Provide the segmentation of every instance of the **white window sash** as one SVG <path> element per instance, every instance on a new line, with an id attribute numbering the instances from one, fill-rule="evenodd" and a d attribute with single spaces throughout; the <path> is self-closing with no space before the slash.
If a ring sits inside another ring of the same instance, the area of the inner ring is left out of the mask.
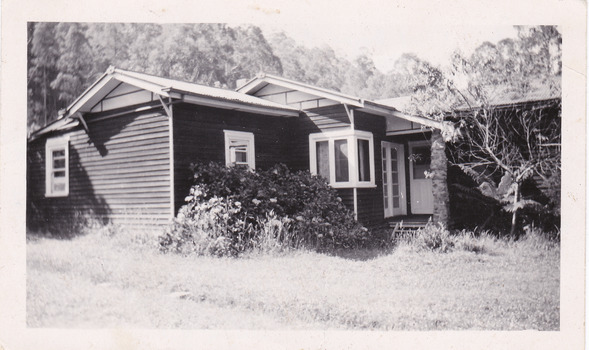
<path id="1" fill-rule="evenodd" d="M 45 189 L 45 197 L 65 197 L 69 195 L 69 137 L 64 137 L 47 139 L 46 143 L 45 166 L 45 176 L 46 180 Z M 54 168 L 54 160 L 58 160 L 63 159 L 65 164 L 64 167 Z M 53 157 L 53 152 L 64 150 L 64 155 L 56 158 Z M 58 178 L 55 177 L 55 173 L 64 171 L 65 176 Z M 57 190 L 53 187 L 58 184 L 63 184 L 64 186 L 63 190 Z"/>
<path id="2" fill-rule="evenodd" d="M 317 165 L 317 143 L 323 141 L 328 141 L 330 177 L 328 180 L 331 186 L 335 188 L 361 188 L 365 187 L 370 188 L 376 187 L 374 171 L 375 167 L 374 162 L 374 153 L 373 136 L 371 132 L 348 129 L 321 133 L 309 134 L 309 146 L 310 172 L 316 176 L 318 172 Z M 346 140 L 348 144 L 348 177 L 349 181 L 343 182 L 336 182 L 335 155 L 335 151 L 334 144 L 336 140 Z M 357 143 L 359 139 L 368 141 L 369 145 L 369 153 L 370 181 L 359 181 L 359 163 L 358 150 Z"/>
<path id="3" fill-rule="evenodd" d="M 254 134 L 250 132 L 237 131 L 231 130 L 224 130 L 225 150 L 225 158 L 227 166 L 238 165 L 248 165 L 249 169 L 255 170 L 255 143 Z M 236 150 L 241 148 L 245 148 L 246 158 L 247 162 L 236 162 Z"/>

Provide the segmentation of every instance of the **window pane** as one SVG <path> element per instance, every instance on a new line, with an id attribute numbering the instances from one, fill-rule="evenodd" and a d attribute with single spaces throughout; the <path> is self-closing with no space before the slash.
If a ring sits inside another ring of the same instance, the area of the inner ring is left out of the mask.
<path id="1" fill-rule="evenodd" d="M 65 157 L 65 150 L 63 149 L 59 150 L 56 150 L 52 151 L 53 158 L 61 157 Z"/>
<path id="2" fill-rule="evenodd" d="M 53 162 L 53 169 L 60 169 L 65 168 L 65 159 L 54 159 Z"/>
<path id="3" fill-rule="evenodd" d="M 393 190 L 393 196 L 398 196 L 399 194 L 399 185 L 397 184 L 393 184 L 392 188 Z"/>
<path id="4" fill-rule="evenodd" d="M 235 155 L 235 162 L 238 163 L 247 163 L 247 152 L 239 150 L 236 150 Z"/>
<path id="5" fill-rule="evenodd" d="M 53 174 L 55 178 L 65 177 L 65 171 L 55 171 Z"/>
<path id="6" fill-rule="evenodd" d="M 421 147 L 417 147 L 413 149 L 413 155 L 412 153 L 413 161 L 413 179 L 425 179 L 425 171 L 430 171 L 430 164 L 431 160 L 430 155 L 430 147 L 426 146 Z"/>
<path id="7" fill-rule="evenodd" d="M 345 182 L 349 181 L 348 160 L 348 145 L 347 140 L 334 140 L 335 156 L 335 168 L 336 182 Z"/>
<path id="8" fill-rule="evenodd" d="M 395 208 L 399 208 L 400 204 L 399 199 L 399 197 L 393 197 L 393 207 Z"/>
<path id="9" fill-rule="evenodd" d="M 359 177 L 359 181 L 371 181 L 370 174 L 370 165 L 369 144 L 369 140 L 358 139 L 358 161 Z"/>
<path id="10" fill-rule="evenodd" d="M 328 141 L 321 141 L 316 143 L 316 164 L 317 174 L 329 180 L 330 176 L 329 159 L 329 150 Z"/>
<path id="11" fill-rule="evenodd" d="M 65 183 L 54 183 L 53 186 L 53 192 L 61 192 L 65 191 Z"/>

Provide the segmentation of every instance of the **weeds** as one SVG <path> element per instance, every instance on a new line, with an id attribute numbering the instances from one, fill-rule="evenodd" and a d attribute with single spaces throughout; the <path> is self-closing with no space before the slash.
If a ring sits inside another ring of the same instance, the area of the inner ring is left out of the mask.
<path id="1" fill-rule="evenodd" d="M 549 251 L 553 251 L 559 247 L 559 235 L 549 234 L 533 226 L 526 226 L 525 230 L 525 234 L 519 237 L 499 237 L 488 231 L 475 231 L 463 230 L 452 233 L 443 225 L 430 222 L 422 229 L 416 230 L 412 232 L 405 232 L 393 238 L 393 243 L 397 248 L 406 249 L 414 251 L 427 251 L 445 253 L 456 251 L 462 251 L 478 253 L 492 253 L 511 248 L 513 248 L 517 251 L 526 251 L 532 253 L 536 253 Z"/>

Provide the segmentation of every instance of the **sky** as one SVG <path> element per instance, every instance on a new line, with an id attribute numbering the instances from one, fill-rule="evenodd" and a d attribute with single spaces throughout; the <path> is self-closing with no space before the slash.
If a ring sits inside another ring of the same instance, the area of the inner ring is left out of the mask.
<path id="1" fill-rule="evenodd" d="M 373 58 L 376 66 L 383 72 L 388 72 L 392 68 L 395 61 L 404 53 L 412 53 L 437 65 L 443 65 L 447 63 L 452 52 L 458 49 L 467 54 L 486 40 L 495 43 L 504 38 L 516 37 L 517 33 L 512 24 L 525 24 L 530 22 L 520 20 L 523 17 L 510 18 L 514 13 L 527 14 L 530 19 L 534 15 L 545 15 L 551 13 L 541 6 L 536 8 L 508 0 L 493 0 L 491 7 L 462 2 L 452 2 L 437 0 L 340 0 L 336 2 L 327 0 L 302 0 L 296 1 L 268 0 L 248 0 L 230 8 L 237 13 L 230 20 L 258 25 L 267 33 L 275 31 L 284 31 L 299 43 L 312 47 L 327 44 L 337 52 L 353 59 L 361 53 L 366 53 Z M 502 11 L 501 5 L 510 9 L 510 12 Z"/>
<path id="2" fill-rule="evenodd" d="M 278 31 L 284 31 L 299 43 L 309 47 L 328 45 L 351 60 L 363 52 L 372 57 L 377 68 L 383 72 L 387 72 L 392 69 L 395 61 L 404 53 L 414 53 L 419 57 L 437 65 L 444 65 L 448 64 L 450 56 L 456 49 L 465 54 L 471 53 L 477 46 L 486 41 L 496 43 L 505 38 L 513 38 L 517 36 L 517 32 L 514 27 L 509 25 L 499 26 L 433 26 L 429 27 L 393 26 L 371 23 L 363 26 L 326 28 L 315 27 L 309 23 L 283 23 L 279 24 L 260 24 L 266 34 Z"/>

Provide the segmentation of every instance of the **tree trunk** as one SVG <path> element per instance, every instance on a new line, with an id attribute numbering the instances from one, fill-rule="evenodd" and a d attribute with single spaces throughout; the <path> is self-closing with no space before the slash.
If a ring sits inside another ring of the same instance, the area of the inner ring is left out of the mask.
<path id="1" fill-rule="evenodd" d="M 449 194 L 447 182 L 447 159 L 445 151 L 446 146 L 442 136 L 440 130 L 433 130 L 431 138 L 432 143 L 431 150 L 431 162 L 430 169 L 433 174 L 432 183 L 433 201 L 433 219 L 434 223 L 441 223 L 447 227 L 449 219 Z"/>
<path id="2" fill-rule="evenodd" d="M 519 200 L 519 185 L 517 182 L 515 185 L 515 190 L 514 197 L 513 201 L 514 209 L 512 216 L 511 228 L 510 233 L 511 236 L 514 236 L 516 228 L 517 220 L 518 209 L 516 206 Z"/>

